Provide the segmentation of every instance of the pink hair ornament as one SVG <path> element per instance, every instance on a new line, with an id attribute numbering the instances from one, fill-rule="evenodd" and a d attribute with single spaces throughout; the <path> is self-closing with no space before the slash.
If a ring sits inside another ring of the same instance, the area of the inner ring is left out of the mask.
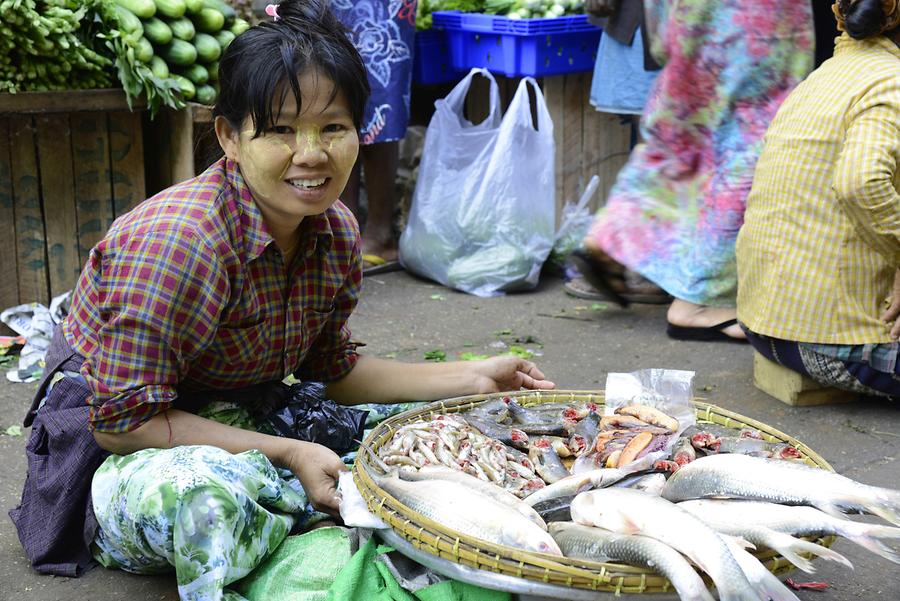
<path id="1" fill-rule="evenodd" d="M 268 4 L 265 8 L 265 13 L 276 21 L 279 20 L 279 16 L 277 12 L 278 4 Z"/>

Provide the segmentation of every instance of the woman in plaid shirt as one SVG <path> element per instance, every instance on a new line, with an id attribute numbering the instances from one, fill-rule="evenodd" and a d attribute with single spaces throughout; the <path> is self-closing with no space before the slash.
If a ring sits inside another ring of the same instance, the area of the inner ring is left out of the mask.
<path id="1" fill-rule="evenodd" d="M 26 421 L 34 425 L 28 446 L 29 470 L 21 505 L 11 512 L 28 555 L 39 571 L 76 575 L 92 561 L 142 574 L 175 570 L 182 599 L 222 599 L 223 587 L 249 573 L 301 520 L 308 501 L 318 510 L 337 512 L 336 479 L 345 466 L 334 452 L 319 445 L 238 428 L 198 415 L 198 404 L 240 391 L 252 393 L 289 376 L 326 382 L 328 397 L 346 404 L 425 400 L 504 390 L 553 387 L 533 363 L 512 357 L 447 364 L 406 364 L 358 355 L 346 323 L 357 302 L 361 279 L 360 233 L 354 217 L 338 200 L 357 157 L 359 126 L 368 91 L 365 68 L 343 28 L 321 0 L 288 0 L 277 7 L 277 20 L 250 29 L 232 42 L 219 64 L 221 95 L 215 110 L 215 131 L 226 155 L 198 177 L 161 192 L 117 220 L 93 251 L 75 289 L 71 310 L 48 355 L 47 375 Z M 286 468 L 302 484 L 302 492 L 281 477 L 276 468 Z"/>
<path id="2" fill-rule="evenodd" d="M 736 249 L 739 280 L 737 314 L 754 348 L 768 358 L 827 385 L 870 395 L 900 396 L 897 341 L 900 334 L 900 193 L 900 2 L 896 0 L 841 0 L 833 6 L 841 34 L 832 57 L 800 84 L 783 104 L 765 135 L 765 146 L 758 163 Z"/>

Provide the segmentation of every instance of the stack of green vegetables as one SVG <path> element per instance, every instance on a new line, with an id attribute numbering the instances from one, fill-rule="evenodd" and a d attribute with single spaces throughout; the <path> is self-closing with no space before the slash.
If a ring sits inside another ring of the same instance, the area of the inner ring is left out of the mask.
<path id="1" fill-rule="evenodd" d="M 454 11 L 491 14 L 505 16 L 511 19 L 551 18 L 574 14 L 583 14 L 583 0 L 418 0 L 416 20 L 417 29 L 422 30 L 430 29 L 432 25 L 431 13 L 435 11 Z"/>
<path id="2" fill-rule="evenodd" d="M 152 112 L 164 105 L 176 108 L 183 106 L 183 101 L 193 100 L 208 105 L 215 103 L 218 60 L 224 50 L 236 36 L 249 28 L 249 23 L 236 16 L 235 10 L 221 0 L 114 0 L 118 29 L 106 37 L 115 54 L 120 79 L 130 100 L 143 95 Z"/>
<path id="3" fill-rule="evenodd" d="M 43 91 L 110 87 L 113 78 L 110 69 L 112 61 L 108 51 L 97 36 L 113 19 L 111 6 L 102 0 L 0 0 L 0 92 Z"/>

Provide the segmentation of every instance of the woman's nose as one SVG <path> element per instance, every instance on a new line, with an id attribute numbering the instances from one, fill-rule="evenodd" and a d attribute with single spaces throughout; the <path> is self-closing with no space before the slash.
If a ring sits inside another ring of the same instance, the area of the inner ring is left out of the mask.
<path id="1" fill-rule="evenodd" d="M 320 137 L 314 134 L 304 134 L 298 133 L 292 160 L 294 164 L 299 166 L 317 164 L 327 160 L 327 156 Z"/>

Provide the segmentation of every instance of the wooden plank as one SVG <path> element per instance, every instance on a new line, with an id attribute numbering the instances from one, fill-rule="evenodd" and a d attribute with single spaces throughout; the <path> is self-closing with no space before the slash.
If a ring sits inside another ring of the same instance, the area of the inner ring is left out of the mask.
<path id="1" fill-rule="evenodd" d="M 850 402 L 856 400 L 858 395 L 851 392 L 825 386 L 803 375 L 776 363 L 766 358 L 758 352 L 754 352 L 754 385 L 759 389 L 788 405 L 797 406 L 810 406 Z"/>
<path id="2" fill-rule="evenodd" d="M 109 135 L 110 163 L 110 179 L 112 183 L 113 216 L 117 217 L 131 209 L 146 197 L 146 189 L 144 169 L 144 154 L 141 116 L 137 113 L 123 112 L 113 112 L 107 114 L 107 124 Z"/>
<path id="3" fill-rule="evenodd" d="M 601 149 L 604 139 L 602 128 L 604 121 L 604 115 L 596 110 L 590 102 L 591 77 L 582 78 L 583 88 L 582 97 L 584 98 L 583 107 L 582 166 L 582 180 L 585 186 L 594 175 L 600 176 L 600 165 Z M 592 213 L 596 210 L 599 204 L 598 198 L 600 194 L 595 194 L 591 200 L 589 206 Z"/>
<path id="4" fill-rule="evenodd" d="M 110 156 L 106 114 L 101 112 L 74 113 L 69 117 L 72 131 L 73 169 L 76 215 L 78 235 L 78 252 L 79 264 L 83 267 L 88 260 L 90 249 L 101 239 L 114 217 L 113 195 L 110 180 Z"/>
<path id="5" fill-rule="evenodd" d="M 563 183 L 562 190 L 564 201 L 577 201 L 583 190 L 581 161 L 582 163 L 583 133 L 583 105 L 587 98 L 583 98 L 583 82 L 584 74 L 566 74 L 564 81 L 563 143 L 562 172 Z"/>
<path id="6" fill-rule="evenodd" d="M 565 201 L 563 193 L 563 179 L 562 175 L 564 150 L 563 145 L 564 119 L 564 76 L 554 76 L 543 78 L 541 85 L 548 111 L 554 126 L 555 157 L 554 164 L 556 195 L 556 211 L 557 221 L 556 225 L 558 228 L 563 205 Z"/>
<path id="7" fill-rule="evenodd" d="M 631 124 L 617 115 L 598 113 L 596 137 L 598 144 L 596 171 L 600 177 L 600 183 L 597 196 L 592 202 L 592 209 L 605 205 L 611 189 L 621 169 L 627 161 L 630 154 L 631 134 Z"/>
<path id="8" fill-rule="evenodd" d="M 36 117 L 38 157 L 41 179 L 41 197 L 43 202 L 44 226 L 48 259 L 48 270 L 51 298 L 73 288 L 81 266 L 78 257 L 78 248 L 71 138 L 68 114 L 43 114 Z"/>
<path id="9" fill-rule="evenodd" d="M 98 90 L 69 90 L 62 92 L 20 92 L 15 94 L 5 93 L 0 93 L 0 113 L 64 113 L 82 111 L 97 111 L 130 110 L 123 89 L 100 89 Z M 141 109 L 145 106 L 143 101 L 135 101 L 132 107 L 136 110 Z"/>
<path id="10" fill-rule="evenodd" d="M 44 222 L 41 206 L 34 124 L 30 115 L 13 115 L 9 117 L 10 135 L 11 174 L 16 235 L 16 250 L 19 302 L 38 302 L 49 305 L 49 285 L 47 277 L 47 261 L 45 245 Z"/>
<path id="11" fill-rule="evenodd" d="M 194 167 L 194 130 L 191 112 L 187 110 L 170 111 L 170 134 L 172 138 L 170 160 L 170 165 L 172 177 L 171 185 L 187 180 L 195 176 Z"/>
<path id="12" fill-rule="evenodd" d="M 6 249 L 13 248 L 16 239 L 11 167 L 9 119 L 0 116 L 0 240 Z M 0 310 L 20 304 L 17 280 L 17 262 L 15 253 L 4 252 L 4 257 L 0 262 Z M 0 334 L 9 335 L 13 331 L 4 325 L 0 325 Z"/>

